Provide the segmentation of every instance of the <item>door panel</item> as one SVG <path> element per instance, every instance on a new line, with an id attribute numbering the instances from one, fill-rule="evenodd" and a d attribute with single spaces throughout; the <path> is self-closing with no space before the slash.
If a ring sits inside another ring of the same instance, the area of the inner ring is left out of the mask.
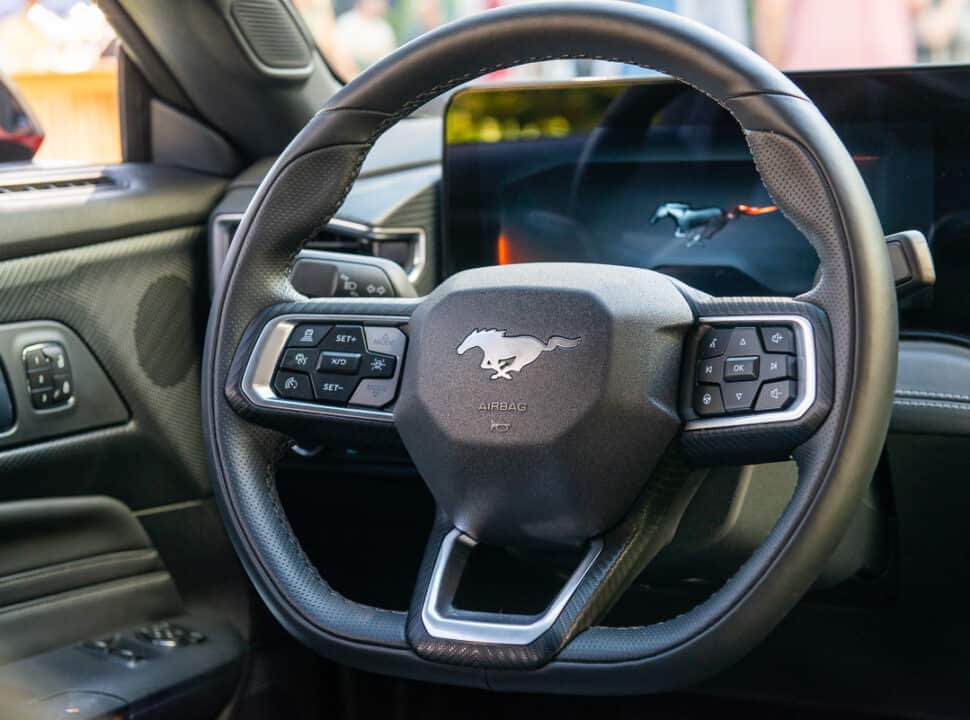
<path id="1" fill-rule="evenodd" d="M 0 536 L 3 550 L 0 559 L 0 663 L 19 659 L 127 624 L 173 616 L 181 612 L 182 602 L 171 578 L 146 532 L 123 504 L 105 497 L 72 498 L 0 503 Z"/>
<path id="2" fill-rule="evenodd" d="M 55 495 L 107 493 L 138 509 L 198 498 L 208 495 L 198 406 L 199 386 L 198 367 L 205 310 L 203 227 L 183 222 L 207 216 L 214 180 L 189 173 L 160 170 L 152 183 L 150 166 L 138 166 L 137 178 L 115 170 L 117 184 L 105 190 L 94 189 L 89 200 L 70 213 L 62 205 L 73 201 L 56 189 L 31 191 L 27 202 L 16 196 L 26 193 L 0 194 L 0 221 L 5 229 L 0 247 L 18 246 L 35 254 L 0 261 L 0 324 L 39 320 L 63 323 L 79 337 L 105 371 L 132 415 L 129 422 L 110 428 L 0 452 L 0 500 Z M 135 218 L 140 205 L 145 205 L 153 227 L 165 224 L 164 207 L 171 207 L 170 229 L 108 240 L 113 233 L 141 226 L 148 220 Z M 100 242 L 92 242 L 92 224 L 99 216 L 105 223 Z M 22 367 L 5 368 L 12 383 L 25 382 Z M 38 249 L 78 243 L 78 236 L 90 239 L 81 246 L 44 252 Z M 35 416 L 31 407 L 17 407 L 18 414 Z M 43 236 L 44 218 L 49 218 L 50 236 Z M 154 199 L 139 203 L 149 187 Z M 78 234 L 72 234 L 70 221 L 78 221 Z M 89 205 L 98 206 L 92 218 Z M 161 205 L 154 193 L 166 199 Z"/>

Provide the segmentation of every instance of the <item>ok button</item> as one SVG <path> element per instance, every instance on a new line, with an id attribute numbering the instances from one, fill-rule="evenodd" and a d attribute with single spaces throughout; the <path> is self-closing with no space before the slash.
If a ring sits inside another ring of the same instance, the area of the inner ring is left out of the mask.
<path id="1" fill-rule="evenodd" d="M 320 355 L 317 368 L 318 371 L 327 373 L 354 374 L 357 372 L 360 363 L 361 355 L 356 353 L 328 352 L 322 352 Z"/>
<path id="2" fill-rule="evenodd" d="M 725 360 L 724 369 L 724 380 L 730 382 L 757 380 L 759 371 L 759 357 L 743 357 L 741 358 L 729 358 Z"/>

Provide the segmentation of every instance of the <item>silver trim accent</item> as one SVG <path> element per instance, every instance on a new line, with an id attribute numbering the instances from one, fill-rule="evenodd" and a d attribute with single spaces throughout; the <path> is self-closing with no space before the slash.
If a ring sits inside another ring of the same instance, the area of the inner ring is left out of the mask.
<path id="1" fill-rule="evenodd" d="M 401 235 L 413 235 L 415 239 L 412 248 L 410 267 L 404 269 L 410 282 L 416 283 L 424 271 L 427 261 L 427 235 L 425 229 L 418 227 L 386 227 L 369 225 L 334 217 L 328 222 L 326 227 L 344 231 L 354 235 L 364 236 L 379 242 L 385 239 L 394 239 Z M 235 231 L 229 232 L 228 227 L 233 224 L 241 222 L 244 213 L 220 213 L 212 218 L 210 234 L 210 261 L 212 266 L 210 281 L 213 287 L 224 262 Z M 380 257 L 363 255 L 362 257 Z"/>
<path id="2" fill-rule="evenodd" d="M 295 410 L 313 415 L 393 422 L 393 413 L 385 410 L 333 406 L 277 397 L 272 387 L 272 379 L 282 351 L 293 328 L 301 322 L 365 323 L 372 325 L 398 327 L 408 322 L 408 318 L 395 316 L 342 315 L 336 314 L 291 314 L 277 317 L 267 323 L 260 333 L 243 375 L 242 392 L 254 406 L 272 409 Z M 400 376 L 404 357 L 399 357 L 392 380 L 396 382 Z"/>
<path id="3" fill-rule="evenodd" d="M 457 610 L 451 604 L 470 553 L 477 541 L 454 528 L 444 537 L 437 556 L 422 609 L 422 620 L 427 631 L 432 637 L 459 641 L 511 645 L 526 645 L 537 639 L 553 625 L 603 549 L 602 539 L 593 540 L 586 555 L 552 602 L 542 614 L 530 616 L 481 613 Z"/>
<path id="4" fill-rule="evenodd" d="M 378 226 L 340 219 L 335 217 L 328 222 L 327 226 L 348 231 L 354 234 L 360 235 L 379 242 L 386 239 L 393 239 L 397 236 L 404 235 L 415 235 L 410 262 L 410 269 L 406 269 L 408 278 L 412 283 L 416 282 L 421 275 L 425 267 L 427 259 L 427 241 L 426 232 L 423 228 L 415 227 L 390 227 Z"/>
<path id="5" fill-rule="evenodd" d="M 685 425 L 685 431 L 738 427 L 793 421 L 802 418 L 814 403 L 817 395 L 817 364 L 813 324 L 801 315 L 739 315 L 737 316 L 716 316 L 699 318 L 698 323 L 716 326 L 722 325 L 741 326 L 748 324 L 790 324 L 794 326 L 796 337 L 796 352 L 802 347 L 804 362 L 799 365 L 798 394 L 795 403 L 787 410 L 754 414 L 731 415 L 720 417 L 692 420 Z"/>

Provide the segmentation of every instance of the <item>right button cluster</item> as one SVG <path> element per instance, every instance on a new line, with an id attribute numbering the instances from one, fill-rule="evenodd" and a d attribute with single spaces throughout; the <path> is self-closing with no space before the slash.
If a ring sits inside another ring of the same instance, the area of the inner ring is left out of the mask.
<path id="1" fill-rule="evenodd" d="M 692 407 L 699 416 L 706 417 L 746 412 L 766 412 L 783 410 L 793 403 L 797 395 L 798 360 L 796 335 L 792 327 L 785 325 L 746 325 L 746 326 L 710 328 L 704 335 L 699 346 Z"/>

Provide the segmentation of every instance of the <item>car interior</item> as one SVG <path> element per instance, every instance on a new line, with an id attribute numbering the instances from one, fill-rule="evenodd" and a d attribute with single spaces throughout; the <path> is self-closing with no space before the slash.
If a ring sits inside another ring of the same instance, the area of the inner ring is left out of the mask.
<path id="1" fill-rule="evenodd" d="M 514 3 L 447 23 L 407 43 L 345 84 L 289 0 L 99 0 L 117 38 L 122 163 L 33 163 L 41 125 L 10 82 L 0 116 L 0 718 L 421 718 L 523 716 L 578 718 L 970 717 L 970 654 L 967 450 L 970 439 L 970 162 L 970 67 L 954 64 L 782 71 L 746 47 L 688 18 L 636 3 L 595 0 Z M 608 77 L 474 82 L 514 66 L 565 58 L 651 69 Z"/>

